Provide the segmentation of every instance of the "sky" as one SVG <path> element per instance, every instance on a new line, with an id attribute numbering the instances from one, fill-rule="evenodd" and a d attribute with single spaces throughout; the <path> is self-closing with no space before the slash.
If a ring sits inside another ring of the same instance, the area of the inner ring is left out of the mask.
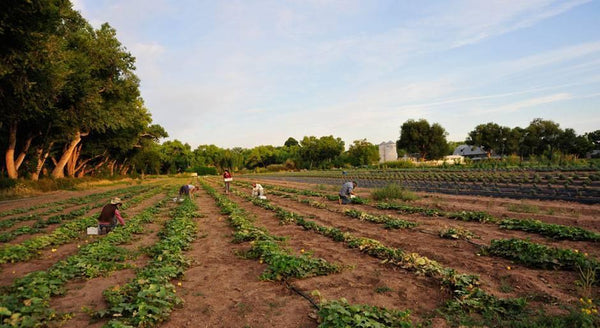
<path id="1" fill-rule="evenodd" d="M 426 119 L 430 124 L 439 123 L 447 132 L 448 141 L 463 141 L 477 125 L 491 122 L 510 127 L 527 127 L 534 118 L 551 120 L 580 134 L 600 129 L 600 0 L 484 0 L 444 1 L 396 0 L 274 0 L 270 1 L 126 0 L 72 0 L 74 6 L 95 28 L 106 22 L 115 28 L 122 45 L 135 56 L 142 97 L 154 120 L 168 131 L 170 140 L 186 141 L 194 150 L 198 145 L 211 144 L 226 148 L 266 145 L 281 146 L 290 137 L 300 140 L 305 136 L 339 136 L 348 147 L 354 140 L 365 139 L 374 144 L 399 139 L 401 125 L 408 120 Z"/>

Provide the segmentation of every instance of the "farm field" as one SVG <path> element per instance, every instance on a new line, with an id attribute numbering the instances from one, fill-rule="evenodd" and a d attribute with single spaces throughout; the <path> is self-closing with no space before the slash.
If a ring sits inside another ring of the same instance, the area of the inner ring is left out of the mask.
<path id="1" fill-rule="evenodd" d="M 489 326 L 505 327 L 508 322 L 539 322 L 535 312 L 543 309 L 545 318 L 571 314 L 571 319 L 559 322 L 576 326 L 598 324 L 599 281 L 584 274 L 599 269 L 600 206 L 562 201 L 517 200 L 499 198 L 419 193 L 420 199 L 405 203 L 381 203 L 369 199 L 369 189 L 359 187 L 357 191 L 366 204 L 337 205 L 337 186 L 236 177 L 230 194 L 225 196 L 220 178 L 200 178 L 201 189 L 192 198 L 181 203 L 172 202 L 180 185 L 191 181 L 187 178 L 167 178 L 111 187 L 95 188 L 80 192 L 54 193 L 34 198 L 0 203 L 0 277 L 1 293 L 0 318 L 3 326 L 105 327 L 341 327 L 350 320 L 377 321 L 384 327 L 447 327 L 484 322 Z M 93 225 L 102 205 L 115 196 L 122 198 L 126 225 L 105 236 L 86 236 L 85 228 Z M 269 200 L 250 199 L 250 182 L 262 182 Z"/>
<path id="2" fill-rule="evenodd" d="M 374 188 L 381 187 L 392 182 L 402 185 L 415 191 L 431 192 L 448 194 L 498 197 L 507 198 L 549 200 L 562 200 L 590 204 L 600 204 L 600 171 L 595 167 L 572 169 L 555 169 L 551 168 L 535 169 L 500 168 L 496 169 L 464 169 L 460 168 L 438 169 L 398 169 L 370 170 L 366 169 L 342 171 L 338 170 L 316 171 L 287 172 L 272 174 L 262 174 L 258 177 L 267 177 L 280 180 L 319 184 L 340 184 L 345 180 L 357 180 L 361 186 Z"/>

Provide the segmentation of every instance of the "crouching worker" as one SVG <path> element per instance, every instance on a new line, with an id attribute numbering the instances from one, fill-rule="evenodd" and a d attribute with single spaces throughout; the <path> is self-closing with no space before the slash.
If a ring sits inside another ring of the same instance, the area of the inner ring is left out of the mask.
<path id="1" fill-rule="evenodd" d="M 264 189 L 260 184 L 254 183 L 252 185 L 253 189 L 252 190 L 252 197 L 256 197 L 260 199 L 266 199 Z"/>
<path id="2" fill-rule="evenodd" d="M 110 200 L 110 204 L 108 204 L 103 207 L 99 217 L 98 218 L 98 234 L 104 234 L 110 232 L 118 224 L 125 225 L 125 223 L 119 212 L 118 208 L 122 205 L 120 198 L 116 197 Z"/>
<path id="3" fill-rule="evenodd" d="M 351 199 L 355 197 L 354 189 L 358 186 L 356 181 L 350 181 L 352 182 L 348 182 L 344 183 L 339 193 L 339 198 L 338 203 L 341 204 L 348 204 L 352 202 L 352 200 Z"/>
<path id="4" fill-rule="evenodd" d="M 189 185 L 183 185 L 179 190 L 179 199 L 183 199 L 183 195 L 188 196 L 191 198 L 192 198 L 194 192 L 198 190 L 199 189 L 198 187 L 191 184 L 187 184 Z"/>

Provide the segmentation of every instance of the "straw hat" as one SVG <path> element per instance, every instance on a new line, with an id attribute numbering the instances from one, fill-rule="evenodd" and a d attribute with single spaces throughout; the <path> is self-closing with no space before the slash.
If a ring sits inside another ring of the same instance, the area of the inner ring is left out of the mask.
<path id="1" fill-rule="evenodd" d="M 121 204 L 122 204 L 121 199 L 118 197 L 114 197 L 116 198 L 112 198 L 110 202 L 110 203 L 114 205 Z"/>

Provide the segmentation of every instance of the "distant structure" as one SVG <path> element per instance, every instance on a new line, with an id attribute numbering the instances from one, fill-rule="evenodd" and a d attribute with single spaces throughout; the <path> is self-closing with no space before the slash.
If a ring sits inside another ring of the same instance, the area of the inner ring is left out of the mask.
<path id="1" fill-rule="evenodd" d="M 487 158 L 487 152 L 480 148 L 481 147 L 466 145 L 468 144 L 464 144 L 456 147 L 453 153 L 453 155 L 460 155 L 466 157 L 464 158 L 478 159 L 482 159 Z"/>
<path id="2" fill-rule="evenodd" d="M 397 161 L 398 157 L 396 147 L 396 143 L 392 141 L 387 141 L 389 142 L 382 142 L 379 146 L 379 163 L 382 163 L 392 161 Z"/>

